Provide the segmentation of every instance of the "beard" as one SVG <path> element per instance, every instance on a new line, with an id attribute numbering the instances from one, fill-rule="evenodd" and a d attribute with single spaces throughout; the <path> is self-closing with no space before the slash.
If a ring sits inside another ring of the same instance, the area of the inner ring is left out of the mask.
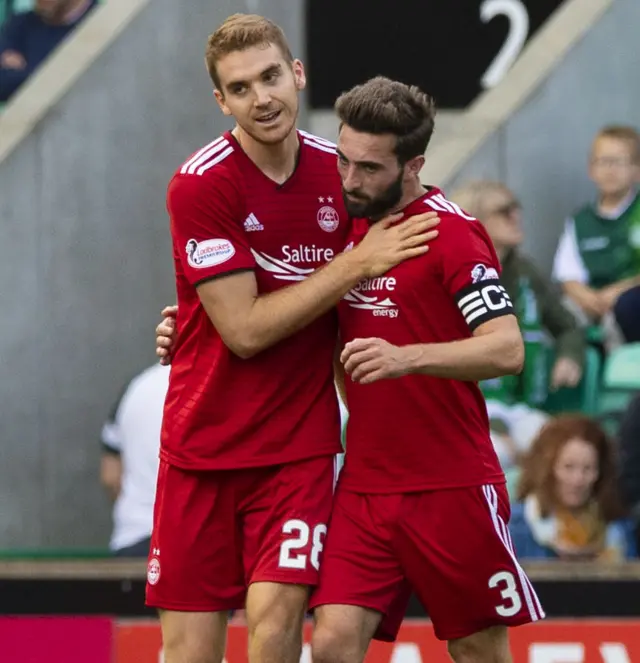
<path id="1" fill-rule="evenodd" d="M 358 218 L 367 218 L 373 221 L 379 220 L 385 216 L 396 207 L 403 195 L 402 183 L 404 172 L 401 170 L 396 180 L 391 183 L 387 188 L 375 197 L 365 196 L 356 192 L 347 192 L 343 186 L 342 191 L 345 206 L 348 213 L 351 217 Z M 348 197 L 349 194 L 354 197 Z"/>

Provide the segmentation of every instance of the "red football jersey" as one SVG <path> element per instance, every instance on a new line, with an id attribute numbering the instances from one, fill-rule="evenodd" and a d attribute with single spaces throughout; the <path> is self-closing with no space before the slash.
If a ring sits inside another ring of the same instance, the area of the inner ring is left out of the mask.
<path id="1" fill-rule="evenodd" d="M 341 481 L 343 486 L 354 491 L 367 493 L 404 492 L 481 485 L 503 481 L 504 477 L 491 441 L 485 401 L 476 383 L 418 375 L 411 375 L 366 385 L 355 384 L 347 375 L 346 385 L 349 416 L 346 439 L 347 451 Z M 345 296 L 339 307 L 340 330 L 343 343 L 359 338 L 379 337 L 395 345 L 448 342 L 471 337 L 474 327 L 495 316 L 514 312 L 510 301 L 499 281 L 499 263 L 491 242 L 482 225 L 446 199 L 438 189 L 432 189 L 404 210 L 405 217 L 433 209 L 438 211 L 441 220 L 438 238 L 431 243 L 428 254 L 399 264 L 382 277 L 363 281 Z M 349 241 L 358 244 L 370 226 L 366 219 L 355 219 Z"/>
<path id="2" fill-rule="evenodd" d="M 337 336 L 337 316 L 334 310 L 300 332 L 249 359 L 240 359 L 226 347 L 199 301 L 196 285 L 241 270 L 254 270 L 260 293 L 267 293 L 300 281 L 342 251 L 349 230 L 337 172 L 335 145 L 300 131 L 299 159 L 293 175 L 282 185 L 273 182 L 249 158 L 229 131 L 194 155 L 180 168 L 169 184 L 167 204 L 171 220 L 178 303 L 178 333 L 163 420 L 161 458 L 184 469 L 228 469 L 281 464 L 340 451 L 340 423 L 331 363 Z"/>

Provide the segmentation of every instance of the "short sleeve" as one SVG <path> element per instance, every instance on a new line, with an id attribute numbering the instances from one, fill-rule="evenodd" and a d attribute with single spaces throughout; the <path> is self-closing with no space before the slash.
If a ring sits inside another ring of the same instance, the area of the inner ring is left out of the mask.
<path id="1" fill-rule="evenodd" d="M 170 217 L 173 243 L 188 281 L 195 286 L 203 282 L 231 272 L 254 269 L 255 263 L 242 224 L 242 208 L 237 199 L 238 194 L 224 177 L 211 173 L 207 177 L 196 175 L 176 175 L 169 186 L 167 196 L 167 207 Z"/>
<path id="2" fill-rule="evenodd" d="M 500 281 L 500 268 L 498 259 L 492 244 L 482 225 L 477 221 L 472 221 L 456 216 L 448 220 L 446 228 L 437 241 L 441 240 L 442 268 L 443 284 L 448 293 L 454 298 L 465 320 L 472 331 L 490 319 L 514 314 L 513 306 L 510 298 Z"/>
<path id="3" fill-rule="evenodd" d="M 589 274 L 580 253 L 575 227 L 575 222 L 573 218 L 569 218 L 565 223 L 564 229 L 560 239 L 558 245 L 554 259 L 552 273 L 553 279 L 561 283 L 575 281 L 584 284 L 588 284 L 589 280 Z"/>

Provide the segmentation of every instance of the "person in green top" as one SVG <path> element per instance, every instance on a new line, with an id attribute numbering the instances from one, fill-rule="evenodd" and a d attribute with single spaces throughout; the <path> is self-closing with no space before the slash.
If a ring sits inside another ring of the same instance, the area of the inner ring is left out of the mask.
<path id="1" fill-rule="evenodd" d="M 613 328 L 611 324 L 614 320 L 622 334 L 622 342 L 640 342 L 640 195 L 638 191 L 640 180 L 640 135 L 633 127 L 611 126 L 603 129 L 597 134 L 591 149 L 589 175 L 598 190 L 597 202 L 585 205 L 572 217 L 567 220 L 554 258 L 553 277 L 561 286 L 584 324 L 603 323 L 611 342 Z"/>
<path id="2" fill-rule="evenodd" d="M 503 183 L 481 180 L 466 183 L 448 197 L 483 223 L 494 245 L 502 267 L 501 280 L 516 309 L 525 342 L 525 365 L 521 374 L 484 382 L 480 384 L 486 399 L 491 422 L 494 444 L 505 470 L 518 463 L 519 458 L 528 448 L 548 417 L 541 411 L 550 390 L 576 386 L 581 379 L 585 358 L 585 338 L 573 315 L 563 306 L 561 294 L 551 282 L 519 248 L 523 240 L 521 206 L 512 192 Z"/>

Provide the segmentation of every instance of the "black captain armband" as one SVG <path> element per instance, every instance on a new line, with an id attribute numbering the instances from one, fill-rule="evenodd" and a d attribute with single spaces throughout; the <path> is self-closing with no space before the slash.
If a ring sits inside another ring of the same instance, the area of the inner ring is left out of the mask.
<path id="1" fill-rule="evenodd" d="M 469 327 L 473 331 L 480 325 L 492 319 L 515 313 L 510 297 L 498 279 L 489 279 L 471 284 L 458 292 L 455 296 L 456 302 Z"/>

